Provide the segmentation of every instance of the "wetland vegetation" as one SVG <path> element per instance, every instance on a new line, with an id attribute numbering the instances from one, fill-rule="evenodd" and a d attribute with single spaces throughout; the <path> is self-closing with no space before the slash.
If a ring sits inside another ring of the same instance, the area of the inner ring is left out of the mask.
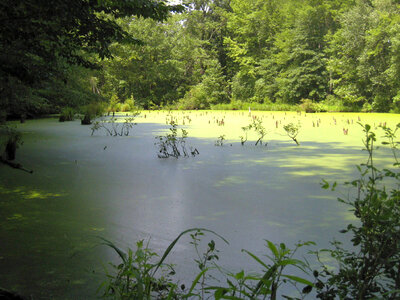
<path id="1" fill-rule="evenodd" d="M 41 0 L 5 1 L 0 4 L 0 146 L 0 297 L 17 298 L 19 293 L 29 299 L 89 299 L 101 297 L 123 299 L 208 299 L 313 299 L 399 299 L 400 287 L 399 137 L 400 43 L 399 2 L 392 0 L 357 1 L 333 0 L 192 0 L 176 5 L 156 0 L 111 1 L 57 0 L 51 5 Z"/>

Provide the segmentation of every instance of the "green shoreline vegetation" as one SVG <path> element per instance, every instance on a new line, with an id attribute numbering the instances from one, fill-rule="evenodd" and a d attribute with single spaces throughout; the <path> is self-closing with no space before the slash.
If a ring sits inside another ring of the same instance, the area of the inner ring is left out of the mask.
<path id="1" fill-rule="evenodd" d="M 1 118 L 10 117 L 23 119 L 44 114 L 59 113 L 69 106 L 78 111 L 97 101 L 109 107 L 111 111 L 126 111 L 132 105 L 144 109 L 188 109 L 271 110 L 284 111 L 293 110 L 316 111 L 399 112 L 400 68 L 400 21 L 399 4 L 393 0 L 356 1 L 334 0 L 307 0 L 300 3 L 296 0 L 217 0 L 192 0 L 177 6 L 168 6 L 164 3 L 148 1 L 150 5 L 142 7 L 135 0 L 126 5 L 112 1 L 101 1 L 96 4 L 89 1 L 79 0 L 67 10 L 69 18 L 58 18 L 64 5 L 60 0 L 50 8 L 45 2 L 36 1 L 20 1 L 19 7 L 12 1 L 4 2 L 0 17 L 4 22 L 0 35 L 5 42 L 0 45 L 1 75 L 0 104 Z"/>

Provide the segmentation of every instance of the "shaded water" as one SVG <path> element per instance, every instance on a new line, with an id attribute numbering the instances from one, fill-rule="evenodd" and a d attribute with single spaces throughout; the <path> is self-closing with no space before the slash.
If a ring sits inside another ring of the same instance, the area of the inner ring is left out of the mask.
<path id="1" fill-rule="evenodd" d="M 196 158 L 160 159 L 156 156 L 155 136 L 165 129 L 165 115 L 158 113 L 145 113 L 129 137 L 110 137 L 97 133 L 91 137 L 89 127 L 80 125 L 79 121 L 60 123 L 55 119 L 32 120 L 18 126 L 24 135 L 24 145 L 17 152 L 17 160 L 35 173 L 31 174 L 0 165 L 0 286 L 39 299 L 88 299 L 96 297 L 96 290 L 104 277 L 103 265 L 115 258 L 109 250 L 99 244 L 98 235 L 111 240 L 123 247 L 133 246 L 138 239 L 151 237 L 151 247 L 161 253 L 182 230 L 194 227 L 202 227 L 214 230 L 230 241 L 230 247 L 217 242 L 217 248 L 221 249 L 221 263 L 230 270 L 251 269 L 256 265 L 239 250 L 245 248 L 259 255 L 265 254 L 264 239 L 286 243 L 289 247 L 300 240 L 314 240 L 319 248 L 328 247 L 329 243 L 352 218 L 346 207 L 336 202 L 337 192 L 328 192 L 320 188 L 321 179 L 342 182 L 356 177 L 354 165 L 363 161 L 366 154 L 361 152 L 361 130 L 352 124 L 349 136 L 343 136 L 340 128 L 335 128 L 330 122 L 332 116 L 317 115 L 301 120 L 303 130 L 299 138 L 301 146 L 297 146 L 280 132 L 273 130 L 267 136 L 268 146 L 256 147 L 250 142 L 242 147 L 238 141 L 240 130 L 250 120 L 242 113 L 191 113 L 192 121 L 189 126 L 189 143 L 201 152 Z M 191 262 L 195 254 L 186 237 L 175 249 L 170 260 L 178 264 L 181 278 L 195 278 L 195 268 Z M 265 114 L 265 121 L 272 129 L 276 121 L 290 116 Z M 213 145 L 219 134 L 226 134 L 228 141 L 222 148 Z M 326 127 L 311 128 L 311 118 L 322 118 Z M 216 126 L 213 119 L 225 117 L 225 126 Z M 380 156 L 382 164 L 389 154 L 382 150 Z M 378 115 L 377 122 L 385 121 L 389 115 Z M 400 121 L 397 116 L 390 116 L 390 122 Z M 357 117 L 337 115 L 344 120 Z M 346 189 L 339 188 L 346 195 Z"/>

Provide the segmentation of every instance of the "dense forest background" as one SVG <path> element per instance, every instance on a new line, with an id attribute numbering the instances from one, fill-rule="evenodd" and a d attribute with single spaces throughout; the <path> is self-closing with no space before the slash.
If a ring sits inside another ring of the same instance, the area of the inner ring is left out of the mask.
<path id="1" fill-rule="evenodd" d="M 289 109 L 300 104 L 313 105 L 317 110 L 354 111 L 400 112 L 400 0 L 194 0 L 184 4 L 184 10 L 176 10 L 168 16 L 150 19 L 144 14 L 116 14 L 108 15 L 104 10 L 100 13 L 122 29 L 130 37 L 104 41 L 108 52 L 86 51 L 90 47 L 75 49 L 73 53 L 81 52 L 86 61 L 71 61 L 72 56 L 59 55 L 54 59 L 50 70 L 47 62 L 35 61 L 31 68 L 39 69 L 45 80 L 27 82 L 11 72 L 2 71 L 1 109 L 11 115 L 48 113 L 57 112 L 64 106 L 79 107 L 99 100 L 115 106 L 129 103 L 146 109 L 167 108 L 194 109 L 224 108 L 233 109 L 251 106 L 269 109 Z M 11 68 L 12 58 L 4 53 L 11 52 L 2 41 L 0 59 Z M 29 33 L 40 39 L 43 33 L 33 28 Z M 46 51 L 51 55 L 52 45 L 48 44 L 37 51 Z"/>

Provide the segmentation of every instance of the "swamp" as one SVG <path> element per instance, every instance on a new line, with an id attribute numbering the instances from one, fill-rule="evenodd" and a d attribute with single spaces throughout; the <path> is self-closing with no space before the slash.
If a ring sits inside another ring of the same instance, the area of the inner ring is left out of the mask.
<path id="1" fill-rule="evenodd" d="M 36 299 L 85 299 L 94 298 L 106 272 L 108 261 L 116 261 L 116 255 L 101 243 L 100 237 L 112 241 L 121 248 L 134 247 L 138 240 L 150 238 L 150 247 L 160 254 L 184 229 L 200 227 L 215 231 L 229 241 L 229 246 L 217 239 L 217 247 L 221 252 L 219 264 L 233 272 L 257 269 L 257 264 L 239 250 L 246 249 L 260 257 L 266 252 L 264 239 L 293 246 L 297 241 L 314 241 L 319 249 L 329 247 L 331 240 L 343 238 L 338 233 L 345 225 L 355 220 L 354 214 L 344 205 L 336 201 L 337 197 L 347 197 L 351 190 L 340 184 L 357 176 L 356 166 L 368 159 L 362 145 L 363 131 L 358 122 L 370 124 L 379 139 L 384 135 L 381 126 L 395 127 L 400 121 L 400 116 L 393 114 L 269 112 L 227 111 L 142 111 L 135 119 L 136 124 L 127 136 L 108 136 L 106 132 L 96 131 L 91 135 L 90 127 L 81 125 L 79 121 L 60 122 L 55 118 L 29 120 L 22 124 L 11 122 L 22 134 L 24 143 L 17 151 L 17 160 L 26 168 L 33 170 L 32 174 L 0 164 L 0 281 L 2 285 Z M 188 132 L 187 146 L 198 148 L 199 155 L 180 158 L 159 158 L 155 138 L 168 132 L 170 118 Z M 195 252 L 187 237 L 182 237 L 167 259 L 175 264 L 179 280 L 188 283 L 194 280 L 197 268 L 193 261 Z M 254 119 L 261 120 L 266 132 L 262 143 L 255 145 L 258 137 L 256 132 L 249 132 L 246 143 L 241 143 L 242 129 L 252 123 Z M 375 165 L 386 167 L 392 165 L 391 152 L 385 145 L 375 151 Z M 299 127 L 297 138 L 299 146 L 287 135 L 283 127 L 291 123 Z M 338 182 L 338 191 L 328 191 L 321 188 L 323 181 Z M 124 120 L 126 113 L 116 113 L 116 119 Z M 350 241 L 343 240 L 344 245 L 350 246 Z"/>

